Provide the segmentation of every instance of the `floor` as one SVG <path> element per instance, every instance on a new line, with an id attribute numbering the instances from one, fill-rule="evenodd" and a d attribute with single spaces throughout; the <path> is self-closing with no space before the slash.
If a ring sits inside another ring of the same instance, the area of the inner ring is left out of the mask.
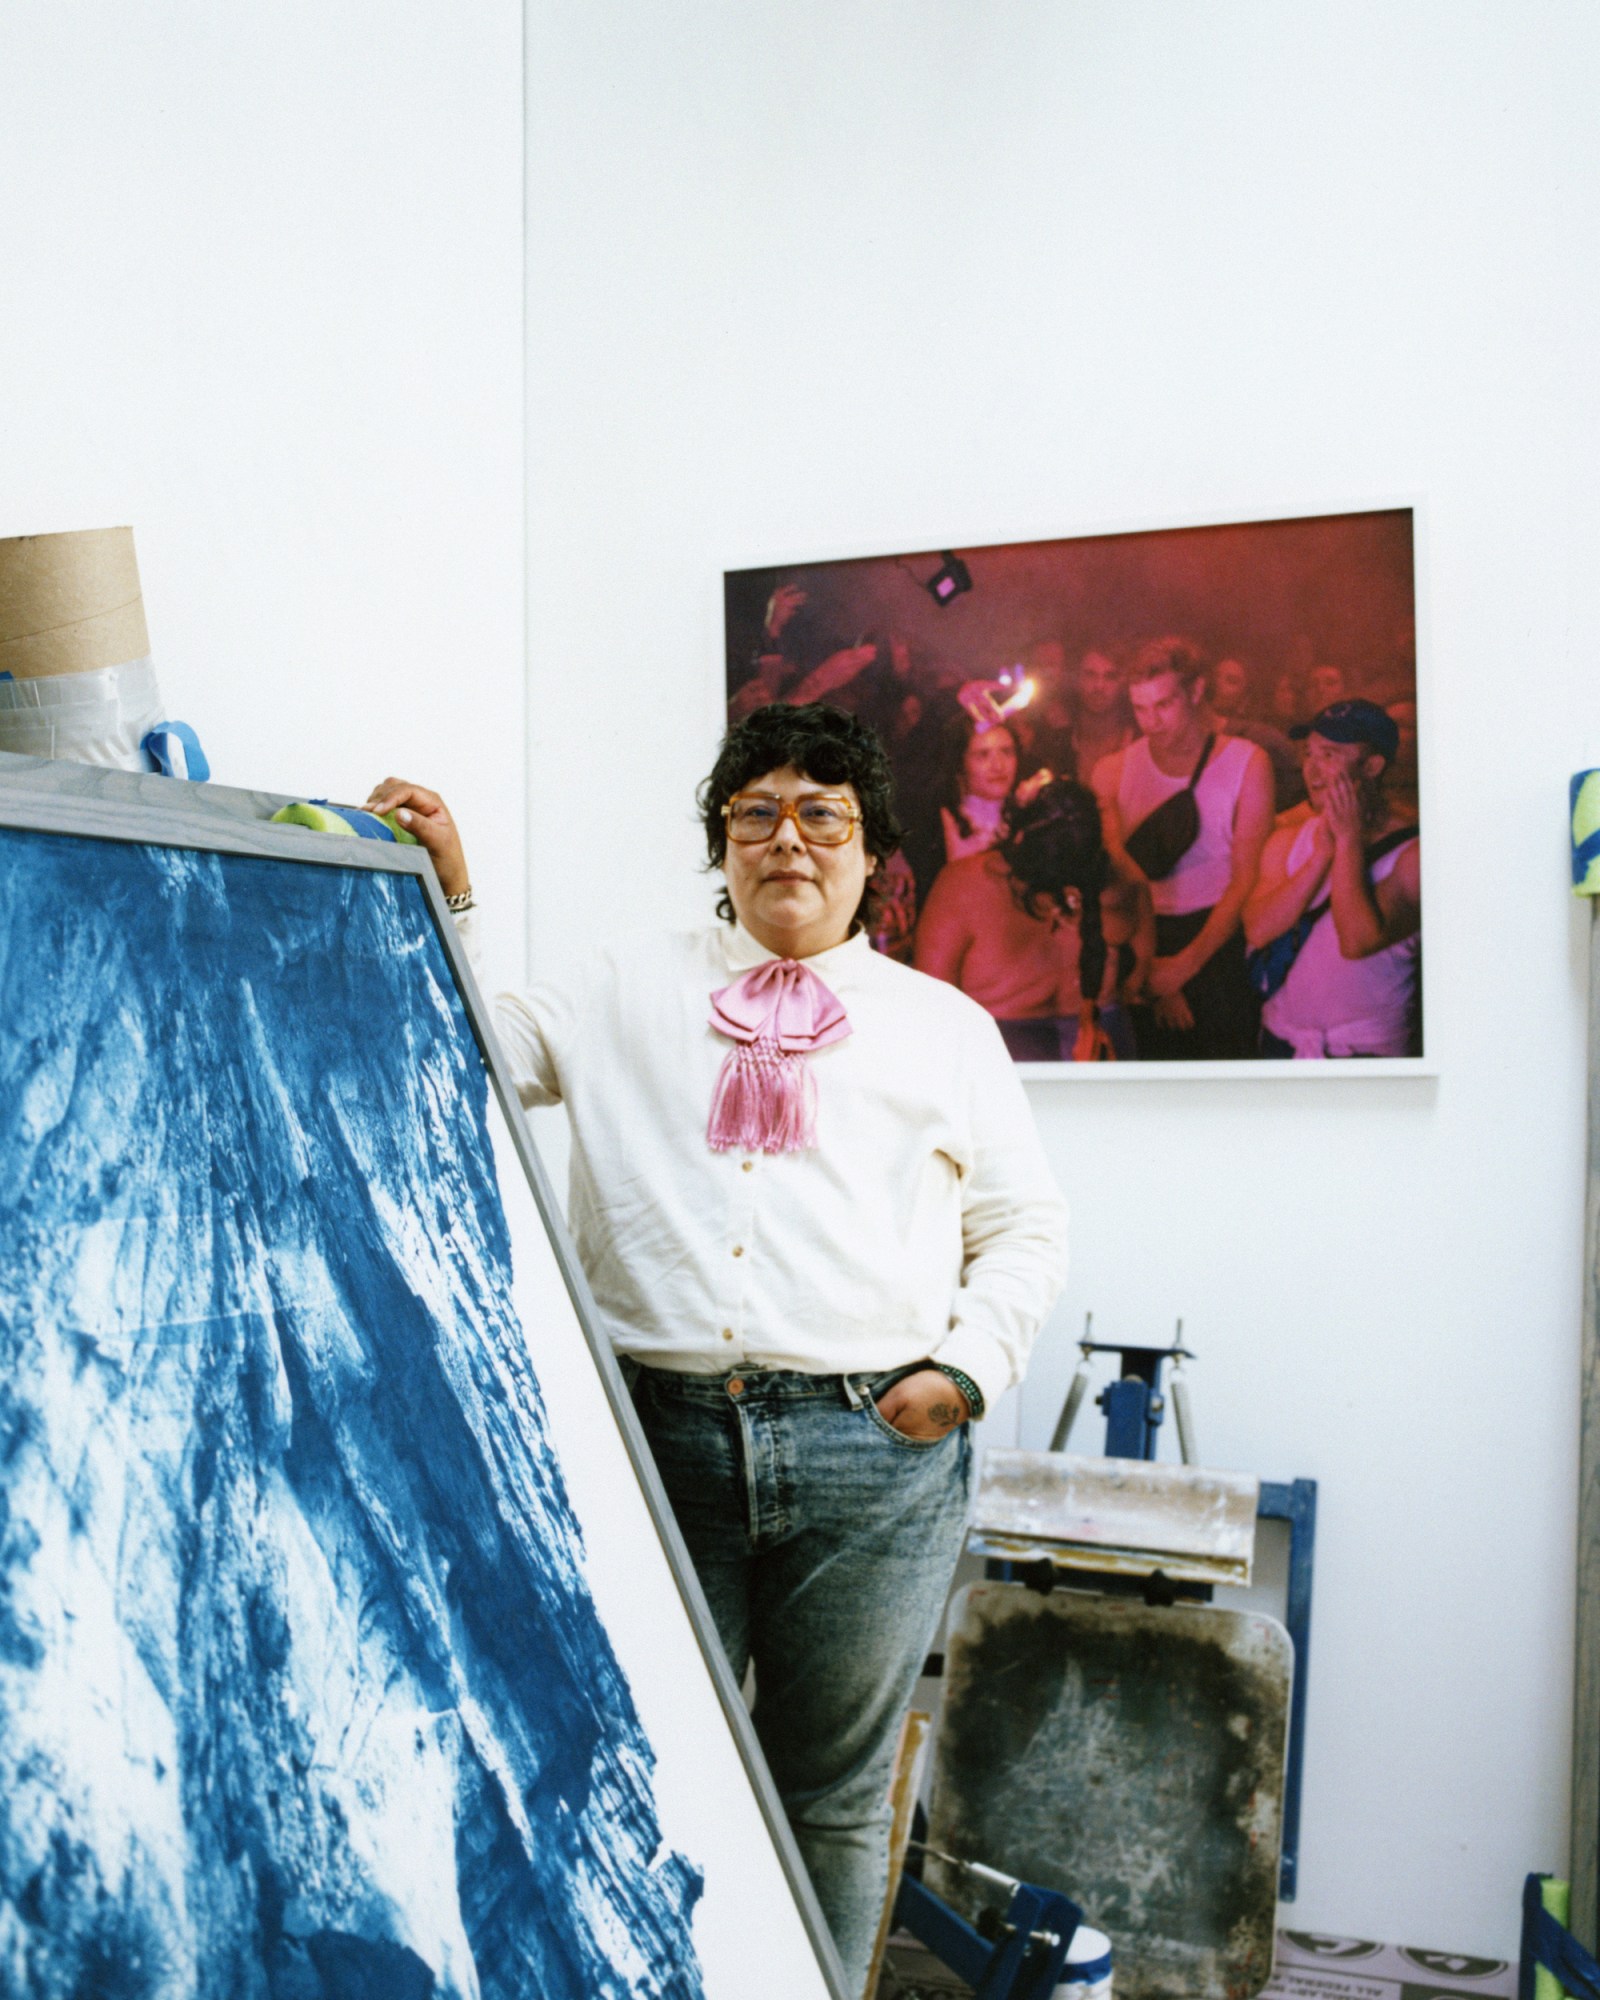
<path id="1" fill-rule="evenodd" d="M 1400 1947 L 1318 1933 L 1279 1931 L 1276 1969 L 1260 2000 L 1515 2000 L 1517 1968 L 1504 1962 L 1417 1947 Z M 903 1932 L 892 1939 L 876 2000 L 959 2000 L 971 1991 Z"/>
<path id="2" fill-rule="evenodd" d="M 1275 1975 L 1265 1990 L 1265 2000 L 1492 2000 L 1506 2000 L 1517 1992 L 1517 1967 L 1504 1962 L 1420 1947 L 1399 1947 L 1317 1933 L 1279 1931 Z"/>

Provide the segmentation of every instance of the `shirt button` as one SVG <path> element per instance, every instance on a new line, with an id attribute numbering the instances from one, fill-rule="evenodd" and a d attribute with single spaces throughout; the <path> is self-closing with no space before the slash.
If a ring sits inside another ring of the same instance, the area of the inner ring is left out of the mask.
<path id="1" fill-rule="evenodd" d="M 731 1341 L 734 1337 L 733 1329 L 726 1327 L 721 1330 L 721 1337 L 725 1340 Z"/>
<path id="2" fill-rule="evenodd" d="M 742 1245 L 735 1245 L 732 1250 L 732 1255 L 737 1258 L 744 1254 L 744 1250 Z"/>
<path id="3" fill-rule="evenodd" d="M 727 1383 L 727 1389 L 730 1397 L 738 1398 L 744 1392 L 746 1385 L 742 1378 L 734 1377 Z"/>

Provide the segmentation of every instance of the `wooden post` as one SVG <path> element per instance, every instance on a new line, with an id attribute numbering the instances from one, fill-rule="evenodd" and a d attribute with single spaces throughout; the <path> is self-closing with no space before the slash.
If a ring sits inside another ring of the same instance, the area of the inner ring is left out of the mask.
<path id="1" fill-rule="evenodd" d="M 1580 1396 L 1580 1464 L 1577 1549 L 1575 1697 L 1571 1819 L 1571 1929 L 1585 1949 L 1595 1954 L 1600 1913 L 1600 906 L 1591 901 L 1588 1015 L 1587 1163 Z"/>
<path id="2" fill-rule="evenodd" d="M 891 1783 L 892 1821 L 890 1839 L 889 1882 L 862 2000 L 876 1999 L 890 1935 L 910 1838 L 924 1751 L 933 1722 L 932 1714 L 912 1709 L 902 1723 Z"/>

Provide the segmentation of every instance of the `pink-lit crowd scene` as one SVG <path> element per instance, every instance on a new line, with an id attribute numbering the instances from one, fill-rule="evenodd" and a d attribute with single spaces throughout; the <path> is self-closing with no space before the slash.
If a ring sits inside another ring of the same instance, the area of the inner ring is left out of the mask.
<path id="1" fill-rule="evenodd" d="M 904 844 L 877 869 L 870 922 L 876 947 L 962 989 L 992 1014 L 1017 1061 L 1196 1062 L 1409 1057 L 1422 1054 L 1420 832 L 1411 512 L 1389 511 L 730 572 L 726 580 L 729 720 L 772 702 L 827 701 L 871 724 L 889 753 Z"/>

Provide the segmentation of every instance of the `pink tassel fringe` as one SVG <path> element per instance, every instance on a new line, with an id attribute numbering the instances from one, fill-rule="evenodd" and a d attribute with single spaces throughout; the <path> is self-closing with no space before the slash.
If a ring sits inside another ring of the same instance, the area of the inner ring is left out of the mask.
<path id="1" fill-rule="evenodd" d="M 715 1151 L 737 1149 L 775 1153 L 808 1149 L 815 1145 L 816 1085 L 803 1056 L 782 1050 L 774 1039 L 764 1037 L 734 1046 L 724 1060 L 712 1101 L 707 1140 Z"/>

